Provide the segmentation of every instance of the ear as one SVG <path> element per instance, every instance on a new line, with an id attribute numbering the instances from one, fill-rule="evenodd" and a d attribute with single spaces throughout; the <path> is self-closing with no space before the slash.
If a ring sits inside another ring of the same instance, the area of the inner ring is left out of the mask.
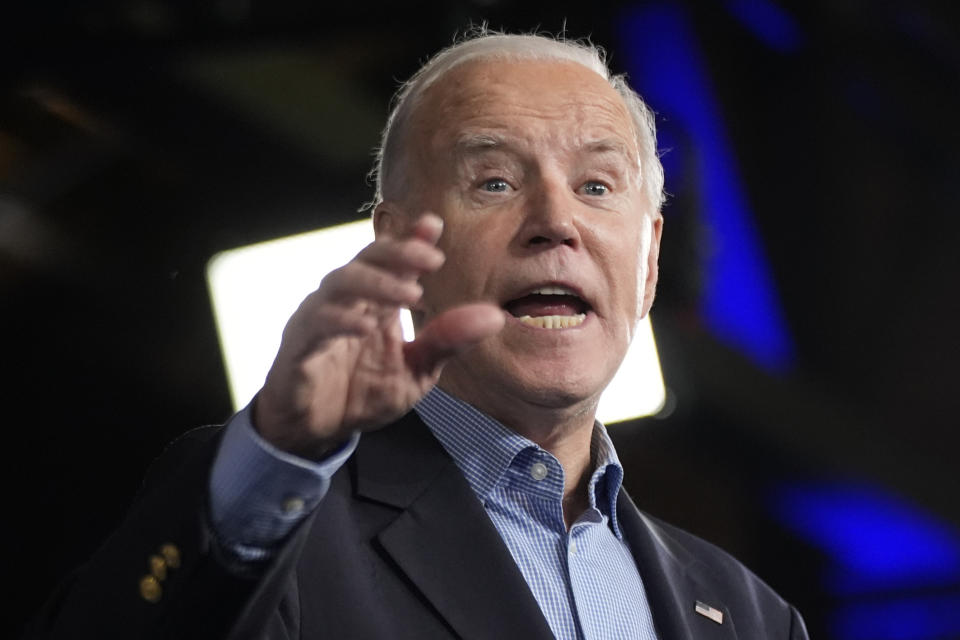
<path id="1" fill-rule="evenodd" d="M 652 222 L 652 229 L 649 250 L 647 254 L 647 273 L 646 280 L 644 284 L 644 297 L 641 312 L 641 319 L 648 314 L 654 300 L 658 275 L 658 262 L 663 223 L 663 216 L 658 212 Z"/>
<path id="2" fill-rule="evenodd" d="M 405 236 L 409 231 L 409 219 L 396 203 L 389 201 L 383 201 L 375 207 L 373 214 L 373 224 L 376 238 L 387 237 L 399 238 Z"/>
<path id="3" fill-rule="evenodd" d="M 410 234 L 412 224 L 410 216 L 397 204 L 391 201 L 383 201 L 375 207 L 372 218 L 376 239 L 387 237 L 394 238 L 404 238 Z M 424 313 L 417 308 L 418 303 L 409 309 L 410 311 L 415 331 L 418 332 L 423 324 Z"/>

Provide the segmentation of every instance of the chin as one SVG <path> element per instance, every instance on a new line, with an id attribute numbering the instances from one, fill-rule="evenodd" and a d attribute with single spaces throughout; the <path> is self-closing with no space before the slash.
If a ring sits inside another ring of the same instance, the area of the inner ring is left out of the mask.
<path id="1" fill-rule="evenodd" d="M 441 386 L 489 413 L 498 413 L 495 409 L 521 405 L 553 411 L 581 413 L 596 407 L 600 395 L 614 375 L 620 362 L 609 359 L 597 360 L 598 353 L 609 353 L 615 349 L 591 348 L 587 354 L 583 348 L 561 348 L 553 347 L 532 349 L 527 341 L 519 349 L 517 344 L 500 344 L 487 342 L 450 360 L 441 377 Z"/>
<path id="2" fill-rule="evenodd" d="M 545 411 L 556 412 L 563 414 L 579 415 L 595 408 L 599 399 L 599 393 L 588 393 L 581 389 L 565 389 L 553 387 L 554 388 L 524 388 L 521 394 L 523 401 L 529 406 L 536 407 Z"/>
<path id="3" fill-rule="evenodd" d="M 606 379 L 602 378 L 592 379 L 584 379 L 580 377 L 541 379 L 531 380 L 527 377 L 516 385 L 524 399 L 532 404 L 552 409 L 561 409 L 596 401 L 606 385 Z"/>
<path id="4" fill-rule="evenodd" d="M 596 363 L 592 366 L 584 367 L 585 358 L 580 359 L 528 357 L 502 361 L 495 385 L 507 394 L 527 404 L 553 410 L 560 410 L 595 405 L 601 393 L 612 377 L 613 372 L 607 363 Z"/>

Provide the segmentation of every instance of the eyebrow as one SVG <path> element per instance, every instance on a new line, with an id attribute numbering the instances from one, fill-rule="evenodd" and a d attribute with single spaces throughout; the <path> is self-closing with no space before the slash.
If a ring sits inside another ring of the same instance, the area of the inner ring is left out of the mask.
<path id="1" fill-rule="evenodd" d="M 604 138 L 602 139 L 590 141 L 583 145 L 582 149 L 590 153 L 598 153 L 600 154 L 613 153 L 622 155 L 624 158 L 629 159 L 631 155 L 627 146 L 623 141 L 616 138 Z"/>
<path id="2" fill-rule="evenodd" d="M 454 145 L 454 151 L 457 156 L 468 156 L 477 154 L 492 150 L 510 149 L 512 146 L 508 141 L 501 137 L 488 134 L 464 134 L 457 139 Z"/>

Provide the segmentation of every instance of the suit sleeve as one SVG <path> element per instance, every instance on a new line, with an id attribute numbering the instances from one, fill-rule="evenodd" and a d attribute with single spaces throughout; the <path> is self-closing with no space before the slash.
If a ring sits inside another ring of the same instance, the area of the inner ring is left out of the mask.
<path id="1" fill-rule="evenodd" d="M 794 607 L 790 606 L 791 621 L 790 636 L 789 635 L 790 640 L 810 640 L 806 629 L 804 620 L 798 610 Z"/>
<path id="2" fill-rule="evenodd" d="M 282 596 L 288 589 L 303 536 L 295 530 L 270 562 L 258 564 L 255 571 L 240 573 L 229 570 L 219 555 L 208 520 L 208 489 L 212 463 L 223 435 L 223 428 L 206 427 L 192 431 L 175 441 L 151 467 L 136 501 L 123 522 L 86 565 L 74 573 L 51 598 L 27 633 L 26 638 L 214 638 L 246 636 L 235 632 L 238 619 L 243 621 L 245 631 L 255 635 L 274 618 L 283 614 Z"/>
<path id="3" fill-rule="evenodd" d="M 226 429 L 212 468 L 210 480 L 210 510 L 212 530 L 229 565 L 243 572 L 248 564 L 269 560 L 292 530 L 314 511 L 329 489 L 331 478 L 354 452 L 360 436 L 356 432 L 347 442 L 320 461 L 309 461 L 279 450 L 259 436 L 251 423 L 249 407 L 236 414 Z"/>

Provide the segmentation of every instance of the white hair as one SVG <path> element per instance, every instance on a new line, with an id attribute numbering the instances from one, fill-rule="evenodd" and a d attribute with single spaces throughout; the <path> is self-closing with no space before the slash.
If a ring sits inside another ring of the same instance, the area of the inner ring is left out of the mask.
<path id="1" fill-rule="evenodd" d="M 507 34 L 490 31 L 483 25 L 467 32 L 458 42 L 434 55 L 406 82 L 400 87 L 393 100 L 371 175 L 375 182 L 375 196 L 371 208 L 383 201 L 385 192 L 393 190 L 398 168 L 402 163 L 401 151 L 404 145 L 403 137 L 411 115 L 418 105 L 425 91 L 452 69 L 469 61 L 494 59 L 567 61 L 579 64 L 602 76 L 623 100 L 632 118 L 639 153 L 641 189 L 647 199 L 653 213 L 658 213 L 664 201 L 664 176 L 657 152 L 654 114 L 627 82 L 623 74 L 615 75 L 609 70 L 604 50 L 588 41 L 578 41 L 535 34 Z"/>

